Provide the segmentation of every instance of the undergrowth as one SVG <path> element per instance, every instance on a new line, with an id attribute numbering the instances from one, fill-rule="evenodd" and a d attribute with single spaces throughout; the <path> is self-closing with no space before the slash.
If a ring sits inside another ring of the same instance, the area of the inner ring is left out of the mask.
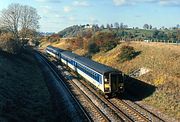
<path id="1" fill-rule="evenodd" d="M 0 121 L 2 121 L 7 122 L 5 121 L 13 122 L 17 121 L 18 122 L 27 122 L 44 121 L 42 122 L 49 121 L 54 121 L 54 117 L 50 99 L 50 95 L 47 88 L 40 70 L 35 60 L 31 54 L 23 54 L 18 56 L 8 55 L 4 54 L 6 53 L 0 53 Z"/>

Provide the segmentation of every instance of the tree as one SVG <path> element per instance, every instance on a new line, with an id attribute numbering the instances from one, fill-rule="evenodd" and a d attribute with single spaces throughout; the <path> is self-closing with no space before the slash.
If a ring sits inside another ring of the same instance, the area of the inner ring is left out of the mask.
<path id="1" fill-rule="evenodd" d="M 180 24 L 178 24 L 176 26 L 178 30 L 180 28 Z"/>
<path id="2" fill-rule="evenodd" d="M 96 46 L 98 45 L 94 42 L 90 42 L 92 43 L 89 43 L 88 48 L 88 53 L 90 54 L 94 54 L 98 52 L 99 52 L 99 46 Z"/>
<path id="3" fill-rule="evenodd" d="M 98 24 L 93 24 L 92 27 L 93 31 L 95 32 L 99 30 L 99 28 Z"/>
<path id="4" fill-rule="evenodd" d="M 115 22 L 114 25 L 115 29 L 116 27 L 117 33 L 116 31 L 116 36 L 118 36 L 118 33 L 120 26 L 118 22 Z"/>
<path id="5" fill-rule="evenodd" d="M 152 29 L 152 25 L 149 25 L 149 29 Z"/>
<path id="6" fill-rule="evenodd" d="M 149 29 L 149 25 L 148 24 L 144 24 L 143 28 L 145 29 Z"/>
<path id="7" fill-rule="evenodd" d="M 15 39 L 18 39 L 19 35 L 18 34 L 19 22 L 21 14 L 21 5 L 19 4 L 12 4 L 8 6 L 8 9 L 3 9 L 2 12 L 1 19 L 0 17 L 1 22 L 1 26 L 11 32 L 12 32 L 13 35 Z"/>
<path id="8" fill-rule="evenodd" d="M 154 30 L 152 36 L 152 37 L 157 39 L 158 37 L 159 30 Z"/>
<path id="9" fill-rule="evenodd" d="M 26 6 L 22 6 L 22 8 L 20 20 L 21 29 L 24 33 L 23 32 L 22 38 L 26 38 L 29 30 L 35 30 L 39 28 L 39 23 L 38 25 L 40 17 L 37 13 L 36 9 L 32 7 L 25 5 Z"/>
<path id="10" fill-rule="evenodd" d="M 120 23 L 120 29 L 123 29 L 124 28 L 124 24 L 122 23 Z"/>
<path id="11" fill-rule="evenodd" d="M 101 25 L 100 28 L 102 30 L 105 28 L 104 25 Z"/>
<path id="12" fill-rule="evenodd" d="M 19 39 L 19 32 L 21 29 L 24 33 L 23 37 L 24 36 L 26 36 L 28 31 L 26 30 L 35 30 L 39 28 L 38 24 L 40 17 L 37 13 L 36 9 L 32 7 L 28 6 L 24 6 L 19 4 L 10 4 L 7 9 L 3 9 L 2 12 L 0 19 L 1 21 L 1 27 L 5 28 L 6 29 L 12 33 L 14 38 L 17 40 Z"/>
<path id="13" fill-rule="evenodd" d="M 176 37 L 178 42 L 180 43 L 180 28 L 178 31 L 177 29 L 177 33 Z"/>
<path id="14" fill-rule="evenodd" d="M 123 28 L 127 29 L 128 27 L 128 25 L 124 25 Z"/>
<path id="15" fill-rule="evenodd" d="M 113 24 L 111 24 L 110 27 L 113 28 Z"/>
<path id="16" fill-rule="evenodd" d="M 120 23 L 116 22 L 115 21 L 114 26 L 116 29 L 119 29 L 119 24 Z"/>
<path id="17" fill-rule="evenodd" d="M 109 24 L 106 25 L 107 29 L 110 29 L 111 28 Z"/>

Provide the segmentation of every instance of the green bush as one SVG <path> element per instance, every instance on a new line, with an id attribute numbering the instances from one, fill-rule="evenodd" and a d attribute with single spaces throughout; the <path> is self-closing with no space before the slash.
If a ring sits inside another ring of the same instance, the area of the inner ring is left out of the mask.
<path id="1" fill-rule="evenodd" d="M 98 47 L 97 44 L 95 42 L 91 42 L 90 44 L 89 42 L 88 49 L 88 53 L 90 54 L 94 54 L 100 51 L 99 49 L 99 45 Z"/>
<path id="2" fill-rule="evenodd" d="M 136 52 L 135 51 L 133 47 L 131 46 L 122 46 L 121 48 L 120 59 L 121 63 L 122 62 L 130 60 L 135 57 Z"/>
<path id="3" fill-rule="evenodd" d="M 106 52 L 116 47 L 117 45 L 117 41 L 113 40 L 112 41 L 108 41 L 103 44 L 101 48 L 101 50 Z"/>

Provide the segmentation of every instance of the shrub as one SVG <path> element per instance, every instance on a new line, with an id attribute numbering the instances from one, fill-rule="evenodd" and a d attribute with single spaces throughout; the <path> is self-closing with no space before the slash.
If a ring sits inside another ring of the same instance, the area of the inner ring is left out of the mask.
<path id="1" fill-rule="evenodd" d="M 16 54 L 20 53 L 21 48 L 21 44 L 19 40 L 15 40 L 11 34 L 7 33 L 0 35 L 0 50 L 4 51 L 9 53 Z"/>
<path id="2" fill-rule="evenodd" d="M 95 43 L 99 46 L 101 47 L 102 46 L 110 40 L 114 40 L 115 36 L 116 35 L 112 32 L 97 32 L 92 38 Z"/>
<path id="3" fill-rule="evenodd" d="M 108 41 L 103 44 L 101 48 L 102 51 L 106 51 L 105 52 L 110 50 L 116 47 L 117 45 L 117 41 L 115 40 L 111 40 L 113 41 Z"/>
<path id="4" fill-rule="evenodd" d="M 120 59 L 121 63 L 122 62 L 130 60 L 135 57 L 136 52 L 135 51 L 133 47 L 131 46 L 122 46 L 121 48 Z"/>
<path id="5" fill-rule="evenodd" d="M 88 53 L 90 54 L 94 54 L 98 52 L 99 52 L 99 46 L 96 46 L 98 45 L 94 42 L 90 42 L 92 43 L 89 43 L 88 48 Z"/>

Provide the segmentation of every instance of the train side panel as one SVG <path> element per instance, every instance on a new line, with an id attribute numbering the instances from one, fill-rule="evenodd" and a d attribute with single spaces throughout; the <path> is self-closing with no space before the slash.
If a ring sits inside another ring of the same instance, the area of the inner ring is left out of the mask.
<path id="1" fill-rule="evenodd" d="M 80 74 L 82 76 L 91 83 L 98 88 L 103 92 L 104 92 L 104 85 L 103 78 L 104 80 L 103 75 L 99 74 L 98 79 L 98 80 L 93 79 L 92 77 L 82 71 L 81 69 L 77 68 L 77 70 L 76 70 L 78 74 Z"/>
<path id="2" fill-rule="evenodd" d="M 94 85 L 102 91 L 104 92 L 104 88 L 103 75 L 100 74 L 89 68 L 83 65 L 76 62 L 77 61 L 71 60 L 72 61 L 68 62 L 70 60 L 65 59 L 65 57 L 61 58 L 62 63 L 63 63 L 68 66 L 79 74 Z M 87 68 L 89 72 L 91 70 L 91 74 L 92 72 L 95 76 L 96 74 L 97 80 L 92 78 L 89 74 L 88 76 L 88 73 L 84 73 L 86 72 L 81 68 L 76 67 L 79 65 L 81 65 L 81 67 L 86 68 L 87 71 Z"/>
<path id="3" fill-rule="evenodd" d="M 56 55 L 48 50 L 46 50 L 46 52 L 54 57 L 56 57 Z"/>

